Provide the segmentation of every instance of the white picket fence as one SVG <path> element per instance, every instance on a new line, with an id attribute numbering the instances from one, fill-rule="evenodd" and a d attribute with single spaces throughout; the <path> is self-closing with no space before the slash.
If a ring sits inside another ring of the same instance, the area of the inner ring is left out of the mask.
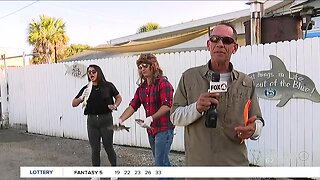
<path id="1" fill-rule="evenodd" d="M 86 78 L 78 79 L 67 74 L 64 64 L 73 65 L 69 63 L 31 66 L 7 70 L 7 75 L 9 99 L 8 107 L 10 124 L 27 124 L 28 132 L 68 138 L 87 139 L 86 126 L 86 119 L 80 106 L 72 109 L 71 102 L 78 92 L 87 82 Z M 259 99 L 262 111 L 266 123 L 259 141 L 247 141 L 249 156 L 251 163 L 262 166 L 320 166 L 320 103 L 316 103 L 302 99 L 292 99 L 282 108 L 275 107 L 278 101 Z M 320 90 L 320 38 L 314 38 L 303 40 L 241 47 L 232 59 L 235 68 L 246 73 L 250 73 L 263 70 L 267 70 L 271 68 L 270 54 L 275 55 L 282 59 L 288 70 L 306 75 L 313 80 L 318 91 Z M 134 94 L 136 88 L 137 74 L 136 62 L 137 56 L 83 61 L 78 62 L 85 65 L 96 64 L 102 68 L 107 80 L 114 82 L 124 100 L 117 111 L 113 113 L 114 120 L 124 111 Z M 160 64 L 175 89 L 177 86 L 182 72 L 191 67 L 204 64 L 210 59 L 208 51 L 191 51 L 193 52 L 174 53 L 157 55 Z M 143 107 L 125 123 L 132 128 L 129 132 L 123 131 L 115 133 L 114 142 L 116 144 L 145 147 L 149 147 L 146 132 L 135 124 L 133 119 L 144 116 Z M 172 150 L 184 151 L 184 132 L 182 127 L 176 127 Z M 4 85 L 2 82 L 2 90 Z"/>

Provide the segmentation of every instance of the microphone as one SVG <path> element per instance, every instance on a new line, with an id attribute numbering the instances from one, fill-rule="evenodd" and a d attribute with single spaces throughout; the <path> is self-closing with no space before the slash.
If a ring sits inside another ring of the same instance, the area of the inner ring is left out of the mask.
<path id="1" fill-rule="evenodd" d="M 207 117 L 205 122 L 205 126 L 208 128 L 216 128 L 217 126 L 218 114 L 217 110 L 217 106 L 214 104 L 210 106 L 210 107 L 207 111 Z M 213 73 L 211 77 L 210 88 L 209 87 L 209 92 L 216 92 L 217 88 L 217 85 L 213 85 L 220 81 L 220 74 L 218 73 Z"/>

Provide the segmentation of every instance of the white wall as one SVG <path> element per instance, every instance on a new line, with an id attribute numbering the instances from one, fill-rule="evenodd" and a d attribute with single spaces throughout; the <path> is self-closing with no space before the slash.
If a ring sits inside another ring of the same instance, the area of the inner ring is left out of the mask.
<path id="1" fill-rule="evenodd" d="M 31 66 L 8 70 L 9 96 L 9 112 L 10 124 L 19 123 L 27 124 L 29 132 L 57 136 L 80 139 L 87 139 L 86 128 L 86 119 L 80 106 L 72 109 L 71 102 L 78 92 L 87 82 L 87 78 L 79 79 L 65 74 L 66 69 L 63 63 L 57 64 Z M 282 108 L 275 107 L 278 101 L 259 99 L 261 107 L 266 124 L 259 141 L 248 141 L 248 152 L 251 163 L 263 166 L 320 166 L 320 141 L 316 139 L 320 136 L 320 103 L 315 103 L 308 100 L 298 99 L 292 99 Z M 246 73 L 271 69 L 269 55 L 273 54 L 282 59 L 288 70 L 306 75 L 313 80 L 318 91 L 320 91 L 320 38 L 303 40 L 241 47 L 232 59 L 235 68 Z M 107 79 L 115 84 L 124 99 L 118 111 L 113 113 L 114 120 L 124 111 L 134 94 L 136 87 L 137 74 L 135 62 L 138 56 L 133 57 L 124 57 L 109 59 L 83 61 L 79 62 L 84 65 L 97 64 L 102 68 Z M 191 67 L 204 64 L 210 59 L 207 51 L 193 51 L 193 52 L 162 54 L 157 56 L 161 66 L 176 90 L 182 72 Z M 125 124 L 131 127 L 131 132 L 116 132 L 114 140 L 115 144 L 123 144 L 135 146 L 149 147 L 145 130 L 135 125 L 133 119 L 144 116 L 143 107 Z M 176 127 L 172 150 L 184 151 L 183 128 Z M 70 65 L 74 63 L 64 63 Z"/>

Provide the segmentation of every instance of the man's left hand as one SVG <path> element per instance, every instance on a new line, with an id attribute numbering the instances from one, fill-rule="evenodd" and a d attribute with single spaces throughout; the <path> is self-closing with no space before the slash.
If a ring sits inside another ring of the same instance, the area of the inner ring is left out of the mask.
<path id="1" fill-rule="evenodd" d="M 237 134 L 240 139 L 247 139 L 251 137 L 254 133 L 256 129 L 256 125 L 255 120 L 258 118 L 255 116 L 248 118 L 248 122 L 247 126 L 239 126 L 235 127 L 235 130 Z"/>
<path id="2" fill-rule="evenodd" d="M 150 128 L 151 126 L 151 124 L 153 120 L 152 116 L 150 116 L 146 118 L 143 123 L 140 124 L 141 127 L 146 128 Z"/>

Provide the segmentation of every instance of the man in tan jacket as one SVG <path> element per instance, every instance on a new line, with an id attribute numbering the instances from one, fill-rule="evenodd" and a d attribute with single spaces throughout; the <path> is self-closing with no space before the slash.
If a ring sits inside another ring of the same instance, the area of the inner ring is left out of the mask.
<path id="1" fill-rule="evenodd" d="M 255 90 L 255 87 L 251 78 L 245 74 L 234 69 L 230 61 L 231 57 L 238 49 L 237 38 L 237 33 L 231 24 L 225 23 L 220 23 L 211 31 L 209 39 L 207 42 L 207 47 L 210 52 L 211 59 L 207 64 L 189 69 L 183 73 L 174 97 L 170 118 L 176 126 L 185 126 L 185 140 L 186 166 L 249 166 L 246 144 L 242 140 L 249 139 L 258 139 L 264 123 Z M 227 81 L 227 92 L 217 93 L 212 93 L 208 92 L 210 82 L 214 73 L 220 73 L 220 81 Z M 216 106 L 218 116 L 215 128 L 207 128 L 205 122 L 208 115 L 208 111 L 211 106 Z M 248 100 L 252 100 L 248 110 L 248 119 L 246 123 L 244 121 L 244 108 Z"/>

